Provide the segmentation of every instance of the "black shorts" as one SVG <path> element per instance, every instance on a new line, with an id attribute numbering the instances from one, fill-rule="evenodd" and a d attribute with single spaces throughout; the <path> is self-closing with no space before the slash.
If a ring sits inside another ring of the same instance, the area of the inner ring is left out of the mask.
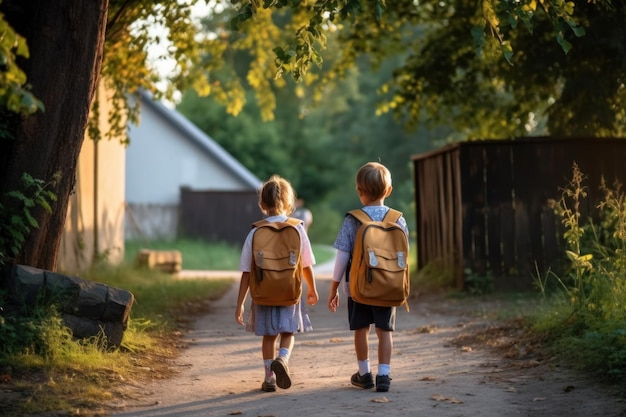
<path id="1" fill-rule="evenodd" d="M 396 307 L 381 307 L 362 304 L 355 301 L 350 297 L 347 298 L 350 330 L 356 330 L 361 328 L 368 327 L 373 323 L 377 329 L 378 328 L 389 331 L 395 331 L 395 325 Z"/>

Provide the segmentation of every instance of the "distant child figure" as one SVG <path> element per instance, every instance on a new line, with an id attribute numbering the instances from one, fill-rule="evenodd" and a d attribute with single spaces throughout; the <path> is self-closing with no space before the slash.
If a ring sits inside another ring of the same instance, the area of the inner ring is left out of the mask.
<path id="1" fill-rule="evenodd" d="M 308 230 L 313 221 L 313 217 L 311 211 L 304 206 L 304 199 L 297 199 L 296 204 L 296 209 L 291 216 L 303 221 L 305 229 L 308 234 Z"/>
<path id="2" fill-rule="evenodd" d="M 286 306 L 270 306 L 254 304 L 254 299 L 245 325 L 247 330 L 262 337 L 262 354 L 265 372 L 264 380 L 261 387 L 263 391 L 274 392 L 277 386 L 285 390 L 292 385 L 288 365 L 289 358 L 294 346 L 294 333 L 312 330 L 311 322 L 301 299 L 297 304 Z M 269 222 L 284 222 L 295 208 L 295 193 L 290 183 L 276 174 L 262 185 L 259 197 L 259 206 Z M 244 304 L 250 289 L 250 273 L 252 265 L 252 238 L 257 228 L 253 228 L 248 235 L 243 246 L 239 266 L 242 273 L 239 290 L 235 318 L 239 324 L 244 324 Z M 312 306 L 318 302 L 318 296 L 312 266 L 315 262 L 310 242 L 303 225 L 299 224 L 297 228 L 301 238 L 301 255 L 303 270 L 303 280 L 307 285 L 306 302 Z M 276 356 L 276 343 L 280 336 L 278 356 Z"/>
<path id="3" fill-rule="evenodd" d="M 356 235 L 361 223 L 351 215 L 346 215 L 333 246 L 338 250 L 328 300 L 328 307 L 333 313 L 337 310 L 339 303 L 338 287 L 344 279 L 344 290 L 348 296 L 347 300 L 350 329 L 354 331 L 354 342 L 356 355 L 358 363 L 358 372 L 352 375 L 351 380 L 352 385 L 366 389 L 376 388 L 377 392 L 387 392 L 390 387 L 390 366 L 393 344 L 392 333 L 395 328 L 396 307 L 377 307 L 359 303 L 351 298 L 348 281 L 351 277 L 346 277 L 346 272 L 354 245 Z M 356 189 L 363 209 L 374 221 L 381 221 L 390 208 L 384 205 L 384 200 L 392 193 L 392 181 L 390 172 L 385 166 L 376 162 L 369 162 L 361 167 L 356 174 Z M 375 324 L 375 329 L 378 339 L 378 373 L 374 381 L 370 368 L 368 339 L 371 324 Z M 397 222 L 408 236 L 408 231 L 405 218 L 401 216 Z"/>

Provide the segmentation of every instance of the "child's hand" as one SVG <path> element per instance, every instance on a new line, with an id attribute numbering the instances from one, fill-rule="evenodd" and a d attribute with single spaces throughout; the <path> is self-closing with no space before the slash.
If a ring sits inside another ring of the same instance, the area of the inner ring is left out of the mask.
<path id="1" fill-rule="evenodd" d="M 307 304 L 311 305 L 315 305 L 318 302 L 319 298 L 318 294 L 316 290 L 310 290 L 308 291 L 307 292 Z"/>
<path id="2" fill-rule="evenodd" d="M 243 318 L 244 312 L 244 307 L 245 306 L 241 305 L 237 307 L 235 314 L 235 318 L 237 322 L 238 323 L 242 325 L 244 324 Z"/>
<path id="3" fill-rule="evenodd" d="M 336 312 L 337 309 L 339 305 L 339 296 L 337 292 L 336 291 L 333 295 L 332 292 L 329 296 L 328 303 L 328 307 L 331 312 Z"/>

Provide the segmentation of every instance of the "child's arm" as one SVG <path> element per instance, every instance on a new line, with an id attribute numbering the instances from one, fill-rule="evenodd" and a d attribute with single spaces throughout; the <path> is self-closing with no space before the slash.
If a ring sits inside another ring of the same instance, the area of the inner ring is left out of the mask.
<path id="1" fill-rule="evenodd" d="M 334 281 L 334 279 L 331 283 L 331 287 L 329 292 L 328 303 L 328 307 L 331 312 L 335 312 L 339 304 L 339 298 L 338 289 L 340 282 Z"/>
<path id="2" fill-rule="evenodd" d="M 331 287 L 329 292 L 328 303 L 328 307 L 330 311 L 335 312 L 339 305 L 339 298 L 338 289 L 339 285 L 345 274 L 346 269 L 350 258 L 350 253 L 342 250 L 337 250 L 337 251 L 333 273 L 333 279 L 331 283 Z"/>
<path id="3" fill-rule="evenodd" d="M 236 321 L 240 324 L 244 324 L 243 316 L 244 314 L 244 305 L 249 289 L 249 284 L 250 272 L 242 272 L 237 302 L 237 306 L 235 316 Z"/>
<path id="4" fill-rule="evenodd" d="M 303 273 L 305 280 L 307 284 L 307 304 L 312 305 L 316 304 L 319 298 L 316 286 L 313 270 L 311 266 L 303 268 Z"/>

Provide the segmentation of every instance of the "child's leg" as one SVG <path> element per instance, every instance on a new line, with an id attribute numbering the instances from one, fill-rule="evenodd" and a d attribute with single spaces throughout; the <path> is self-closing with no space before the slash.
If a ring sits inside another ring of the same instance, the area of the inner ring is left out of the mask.
<path id="1" fill-rule="evenodd" d="M 359 375 L 364 375 L 370 373 L 369 350 L 369 343 L 368 338 L 370 330 L 369 326 L 354 330 L 354 339 L 355 351 L 357 359 L 359 370 Z"/>
<path id="2" fill-rule="evenodd" d="M 370 326 L 367 326 L 354 330 L 354 342 L 358 365 L 358 372 L 352 375 L 351 379 L 351 383 L 356 386 L 365 389 L 369 389 L 374 386 L 373 379 L 370 368 L 368 339 L 370 328 Z"/>
<path id="3" fill-rule="evenodd" d="M 271 364 L 271 369 L 274 373 L 276 377 L 276 382 L 277 386 L 283 389 L 288 389 L 291 385 L 291 381 L 288 364 L 289 356 L 294 344 L 294 337 L 293 333 L 281 333 L 279 355 Z"/>
<path id="4" fill-rule="evenodd" d="M 283 358 L 288 361 L 291 353 L 293 349 L 295 341 L 294 333 L 281 333 L 280 336 L 279 348 L 279 352 L 278 356 Z"/>
<path id="5" fill-rule="evenodd" d="M 378 363 L 383 364 L 390 365 L 391 358 L 392 354 L 393 344 L 392 332 L 384 329 L 376 328 L 376 332 L 378 337 Z"/>
<path id="6" fill-rule="evenodd" d="M 264 335 L 262 341 L 262 355 L 264 360 L 268 359 L 269 360 L 273 360 L 275 356 L 276 348 L 276 341 L 279 335 Z"/>
<path id="7" fill-rule="evenodd" d="M 390 371 L 390 364 L 393 346 L 392 331 L 387 330 L 376 327 L 376 331 L 378 338 L 378 373 L 376 376 L 376 391 L 381 392 L 385 392 L 389 391 L 391 378 L 389 377 Z"/>
<path id="8" fill-rule="evenodd" d="M 389 376 L 390 370 L 390 364 L 393 347 L 393 338 L 392 333 L 395 327 L 395 319 L 396 307 L 383 308 L 375 309 L 375 329 L 378 339 L 378 364 L 377 387 L 378 391 L 380 387 L 378 381 L 380 376 L 384 380 L 390 380 Z M 388 390 L 388 384 L 382 384 L 387 386 Z"/>
<path id="9" fill-rule="evenodd" d="M 356 356 L 358 361 L 361 361 L 369 359 L 369 354 L 368 337 L 370 329 L 369 327 L 364 327 L 354 331 L 354 341 Z"/>
<path id="10" fill-rule="evenodd" d="M 274 379 L 274 375 L 271 366 L 275 353 L 276 342 L 278 335 L 274 336 L 263 336 L 262 343 L 262 353 L 264 365 L 265 375 L 264 381 L 262 385 L 262 390 L 265 391 L 271 392 L 275 391 L 276 384 Z"/>

